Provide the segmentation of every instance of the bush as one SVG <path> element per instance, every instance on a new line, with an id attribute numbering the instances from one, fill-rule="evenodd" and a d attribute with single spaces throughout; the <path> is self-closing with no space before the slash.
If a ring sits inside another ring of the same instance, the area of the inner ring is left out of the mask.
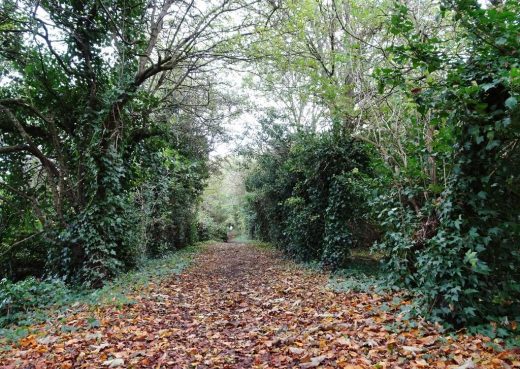
<path id="1" fill-rule="evenodd" d="M 227 230 L 225 225 L 219 224 L 214 221 L 211 217 L 207 216 L 208 217 L 201 217 L 197 224 L 197 237 L 199 241 L 217 240 L 222 241 L 227 241 Z"/>
<path id="2" fill-rule="evenodd" d="M 336 176 L 332 183 L 325 215 L 326 223 L 323 241 L 324 247 L 321 257 L 323 266 L 330 269 L 337 269 L 347 266 L 353 248 L 368 248 L 372 246 L 373 237 L 369 233 L 375 233 L 375 227 L 371 224 L 367 202 L 369 195 L 371 182 L 355 167 L 351 172 Z"/>
<path id="3" fill-rule="evenodd" d="M 5 279 L 0 280 L 0 327 L 17 321 L 22 314 L 37 308 L 47 307 L 59 303 L 64 303 L 71 296 L 71 292 L 64 282 L 56 279 L 52 279 L 40 281 L 35 278 L 31 277 L 22 281 L 14 283 Z"/>
<path id="4" fill-rule="evenodd" d="M 260 156 L 253 171 L 249 175 L 246 181 L 248 191 L 249 219 L 252 237 L 271 242 L 296 259 L 303 261 L 320 260 L 325 267 L 335 269 L 346 264 L 352 248 L 365 245 L 363 233 L 357 230 L 360 223 L 369 224 L 366 211 L 367 195 L 363 179 L 369 171 L 369 158 L 366 147 L 361 143 L 336 130 L 320 133 L 298 132 L 278 141 L 274 140 L 270 151 Z"/>
<path id="5" fill-rule="evenodd" d="M 423 86 L 410 92 L 408 81 L 415 84 L 417 80 L 394 70 L 381 71 L 395 87 L 402 87 L 414 105 L 416 114 L 426 121 L 433 131 L 430 144 L 419 147 L 417 153 L 425 163 L 430 163 L 429 172 L 437 175 L 420 175 L 405 171 L 392 189 L 383 188 L 375 204 L 380 210 L 380 217 L 385 234 L 378 248 L 387 255 L 387 272 L 391 278 L 420 293 L 421 312 L 457 326 L 490 321 L 509 322 L 520 319 L 518 308 L 520 301 L 520 229 L 519 225 L 520 209 L 520 149 L 518 144 L 520 137 L 520 72 L 518 58 L 520 24 L 517 20 L 520 9 L 517 1 L 507 1 L 500 5 L 483 8 L 476 2 L 447 0 L 441 2 L 440 17 L 457 25 L 460 30 L 461 51 L 454 55 L 448 40 L 430 37 L 425 38 L 413 27 L 399 27 L 412 22 L 406 6 L 398 6 L 392 16 L 393 32 L 406 40 L 406 44 L 392 48 L 401 64 L 411 65 L 414 72 L 422 73 L 427 70 L 431 77 Z"/>

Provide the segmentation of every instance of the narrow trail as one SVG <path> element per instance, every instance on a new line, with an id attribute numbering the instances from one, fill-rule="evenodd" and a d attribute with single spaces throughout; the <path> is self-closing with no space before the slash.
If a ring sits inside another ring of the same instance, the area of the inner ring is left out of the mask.
<path id="1" fill-rule="evenodd" d="M 22 368 L 26 369 L 63 368 L 316 368 L 495 368 L 520 366 L 512 351 L 497 353 L 486 345 L 487 338 L 460 336 L 453 338 L 440 335 L 436 327 L 426 324 L 401 332 L 389 332 L 385 327 L 399 319 L 394 312 L 399 306 L 392 305 L 393 297 L 359 293 L 336 293 L 326 288 L 327 277 L 301 268 L 279 257 L 275 251 L 242 244 L 216 244 L 206 248 L 183 274 L 170 278 L 159 284 L 151 284 L 137 296 L 131 296 L 138 303 L 120 307 L 109 306 L 89 313 L 101 322 L 98 327 L 90 327 L 84 312 L 66 318 L 50 328 L 47 324 L 38 337 L 29 336 L 17 349 L 0 353 L 0 368 Z M 77 327 L 75 332 L 64 332 L 58 328 L 64 325 Z"/>

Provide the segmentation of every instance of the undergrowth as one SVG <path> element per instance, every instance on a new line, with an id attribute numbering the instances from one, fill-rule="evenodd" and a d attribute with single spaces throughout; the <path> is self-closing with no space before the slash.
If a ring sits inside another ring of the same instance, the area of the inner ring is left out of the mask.
<path id="1" fill-rule="evenodd" d="M 441 324 L 447 335 L 456 334 L 456 330 L 447 323 L 423 316 L 421 307 L 418 302 L 419 292 L 398 287 L 389 279 L 381 265 L 377 255 L 372 259 L 364 255 L 358 255 L 358 258 L 353 258 L 350 264 L 344 268 L 336 271 L 330 275 L 327 287 L 337 292 L 379 293 L 394 293 L 391 303 L 382 305 L 378 308 L 387 312 L 391 310 L 401 318 L 384 327 L 389 331 L 403 331 L 416 328 L 423 324 L 424 320 Z M 520 347 L 520 336 L 516 325 L 509 322 L 502 322 L 498 325 L 495 320 L 490 318 L 490 322 L 486 324 L 470 325 L 465 328 L 464 332 L 471 335 L 480 334 L 494 339 L 491 343 L 495 349 L 500 350 L 498 343 L 504 342 L 506 348 Z M 307 264 L 308 268 L 315 269 L 319 267 L 319 263 Z M 405 300 L 409 300 L 408 304 L 401 304 Z"/>
<path id="2" fill-rule="evenodd" d="M 240 234 L 238 235 L 232 239 L 233 242 L 240 243 L 249 243 L 253 242 L 247 235 L 243 234 Z"/>
<path id="3" fill-rule="evenodd" d="M 49 280 L 39 281 L 33 278 L 16 283 L 5 280 L 0 281 L 0 338 L 0 344 L 8 344 L 16 341 L 30 334 L 30 325 L 42 323 L 51 317 L 69 311 L 89 307 L 109 305 L 125 305 L 134 303 L 127 295 L 139 290 L 151 282 L 158 283 L 163 279 L 174 274 L 179 274 L 189 266 L 194 256 L 203 247 L 212 241 L 207 241 L 170 253 L 159 259 L 146 260 L 134 271 L 124 274 L 105 284 L 102 288 L 95 290 L 75 289 L 68 286 L 59 280 Z"/>
<path id="4" fill-rule="evenodd" d="M 371 292 L 369 291 L 384 292 L 393 288 L 387 281 L 381 268 L 380 262 L 377 257 L 372 257 L 366 253 L 359 252 L 353 253 L 350 262 L 343 268 L 336 271 L 330 275 L 328 287 L 336 291 L 347 292 L 347 291 L 360 292 Z"/>

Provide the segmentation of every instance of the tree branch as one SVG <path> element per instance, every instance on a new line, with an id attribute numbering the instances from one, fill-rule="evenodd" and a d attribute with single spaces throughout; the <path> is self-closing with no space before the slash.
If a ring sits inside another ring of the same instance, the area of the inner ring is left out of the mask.
<path id="1" fill-rule="evenodd" d="M 16 128 L 22 137 L 27 143 L 24 149 L 32 154 L 39 159 L 42 165 L 47 171 L 50 176 L 59 178 L 60 176 L 59 170 L 56 167 L 52 161 L 45 156 L 33 141 L 30 135 L 26 131 L 23 126 L 12 112 L 8 108 L 1 104 L 0 105 L 0 111 L 3 111 Z"/>

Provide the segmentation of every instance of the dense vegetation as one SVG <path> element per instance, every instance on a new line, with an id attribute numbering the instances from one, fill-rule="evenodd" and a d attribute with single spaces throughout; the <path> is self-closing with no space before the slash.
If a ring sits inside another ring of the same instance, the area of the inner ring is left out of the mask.
<path id="1" fill-rule="evenodd" d="M 150 3 L 141 1 L 108 2 L 90 1 L 6 1 L 1 4 L 0 33 L 0 64 L 2 68 L 0 91 L 0 221 L 0 275 L 16 281 L 28 276 L 57 277 L 70 283 L 96 287 L 121 272 L 134 267 L 144 259 L 191 244 L 197 236 L 196 207 L 208 174 L 208 157 L 211 141 L 221 134 L 222 109 L 232 109 L 233 102 L 217 89 L 211 70 L 222 58 L 222 52 L 238 30 L 232 22 L 223 22 L 228 14 L 239 6 L 228 1 L 201 9 L 193 4 L 171 1 Z"/>
<path id="2" fill-rule="evenodd" d="M 257 82 L 260 87 L 275 94 L 288 104 L 283 113 L 266 112 L 263 121 L 263 134 L 253 152 L 255 160 L 247 181 L 251 234 L 274 243 L 302 260 L 320 260 L 324 266 L 335 268 L 348 264 L 353 250 L 374 244 L 374 251 L 383 256 L 386 275 L 391 283 L 416 291 L 418 313 L 459 325 L 494 320 L 510 328 L 509 322 L 519 319 L 520 287 L 520 158 L 519 59 L 520 3 L 508 0 L 492 2 L 484 7 L 476 1 L 442 1 L 440 5 L 426 2 L 404 4 L 338 1 L 328 2 L 290 2 L 270 20 L 275 25 L 258 38 L 259 49 L 272 51 L 267 77 Z"/>
<path id="3" fill-rule="evenodd" d="M 241 169 L 242 164 L 238 158 L 233 156 L 229 156 L 224 158 L 214 158 L 211 163 L 217 167 L 213 170 L 203 194 L 201 202 L 198 211 L 198 234 L 200 239 L 207 240 L 217 240 L 230 241 L 237 236 L 245 234 L 245 223 L 243 210 L 245 205 L 245 192 L 243 176 Z"/>
<path id="4" fill-rule="evenodd" d="M 230 225 L 238 232 L 247 227 L 252 236 L 273 243 L 295 259 L 320 261 L 323 267 L 334 271 L 353 263 L 352 253 L 370 248 L 382 258 L 388 283 L 414 291 L 417 313 L 458 326 L 493 321 L 510 330 L 517 326 L 520 300 L 520 54 L 519 0 L 365 1 L 346 0 L 220 1 L 57 1 L 7 0 L 0 5 L 0 255 L 1 292 L 62 290 L 68 286 L 101 287 L 104 282 L 151 259 L 205 238 L 226 239 Z M 247 194 L 241 186 L 244 162 L 235 158 L 216 171 L 209 155 L 215 142 L 223 138 L 223 123 L 233 117 L 242 125 L 250 118 L 236 115 L 251 108 L 257 114 L 259 130 L 246 132 Z M 249 101 L 224 83 L 231 70 L 244 78 L 244 87 L 251 95 Z M 6 298 L 0 305 L 3 310 L 13 301 Z"/>

